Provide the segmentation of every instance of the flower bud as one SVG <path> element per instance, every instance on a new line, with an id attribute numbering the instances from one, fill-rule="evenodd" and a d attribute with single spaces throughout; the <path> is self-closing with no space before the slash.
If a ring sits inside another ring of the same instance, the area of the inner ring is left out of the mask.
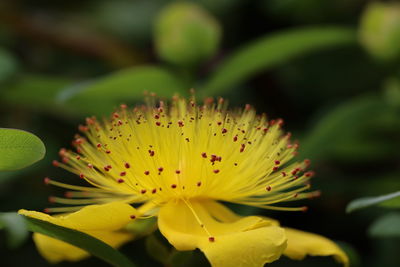
<path id="1" fill-rule="evenodd" d="M 376 2 L 370 4 L 364 12 L 361 19 L 361 23 L 359 33 L 361 43 L 371 55 L 381 61 L 385 61 L 386 62 L 395 60 L 400 58 L 400 3 L 382 3 Z"/>
<path id="2" fill-rule="evenodd" d="M 188 66 L 197 64 L 210 58 L 217 50 L 221 35 L 221 30 L 219 25 L 215 18 L 210 15 L 206 10 L 195 4 L 179 2 L 167 6 L 159 15 L 155 27 L 155 48 L 160 58 L 172 64 Z"/>

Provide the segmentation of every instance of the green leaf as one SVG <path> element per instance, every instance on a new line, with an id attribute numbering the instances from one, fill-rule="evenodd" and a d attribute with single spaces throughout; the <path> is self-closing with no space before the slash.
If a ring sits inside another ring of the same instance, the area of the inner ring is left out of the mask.
<path id="1" fill-rule="evenodd" d="M 384 102 L 379 97 L 367 95 L 351 100 L 336 107 L 326 115 L 318 122 L 316 124 L 304 140 L 302 140 L 300 148 L 300 154 L 304 157 L 311 158 L 315 161 L 320 160 L 324 157 L 328 156 L 330 149 L 334 148 L 339 140 L 343 139 L 344 135 L 354 135 L 355 131 L 360 130 L 360 127 L 370 118 L 371 114 L 376 114 L 384 109 Z"/>
<path id="2" fill-rule="evenodd" d="M 0 213 L 0 223 L 7 234 L 7 242 L 9 247 L 12 248 L 16 248 L 22 244 L 28 237 L 28 232 L 27 227 L 25 221 L 21 216 L 14 212 L 7 212 L 5 213 Z"/>
<path id="3" fill-rule="evenodd" d="M 277 66 L 297 57 L 323 49 L 356 43 L 355 33 L 352 29 L 335 27 L 325 27 L 323 28 L 307 28 L 290 30 L 269 35 L 253 42 L 235 52 L 218 67 L 210 79 L 205 85 L 202 91 L 203 95 L 213 95 L 222 94 L 234 87 L 241 84 L 245 81 L 261 71 L 267 70 Z"/>
<path id="4" fill-rule="evenodd" d="M 12 129 L 0 128 L 0 171 L 9 170 L 14 170 L 23 168 L 28 166 L 40 160 L 44 157 L 46 150 L 44 145 L 42 141 L 36 136 L 28 132 L 21 130 L 16 129 Z"/>
<path id="5" fill-rule="evenodd" d="M 58 239 L 73 245 L 82 249 L 97 257 L 114 266 L 123 267 L 130 267 L 135 266 L 127 257 L 107 244 L 91 236 L 81 232 L 67 228 L 52 224 L 48 222 L 32 218 L 25 216 L 28 225 L 29 231 L 40 233 L 56 239 Z"/>
<path id="6" fill-rule="evenodd" d="M 12 58 L 11 54 L 1 48 L 0 49 L 0 82 L 4 81 L 5 80 L 11 76 L 17 69 L 17 64 L 13 57 Z"/>
<path id="7" fill-rule="evenodd" d="M 184 86 L 181 81 L 168 71 L 162 68 L 154 66 L 142 66 L 122 70 L 111 74 L 105 77 L 99 78 L 92 81 L 87 81 L 65 89 L 59 95 L 57 99 L 82 112 L 90 115 L 95 114 L 95 115 L 108 114 L 118 105 L 122 103 L 132 102 L 142 100 L 144 91 L 156 93 L 159 97 L 169 97 L 175 94 L 185 94 Z"/>
<path id="8" fill-rule="evenodd" d="M 400 237 L 400 213 L 391 213 L 383 216 L 379 218 L 374 222 L 373 223 L 368 230 L 368 234 L 372 237 Z"/>
<path id="9" fill-rule="evenodd" d="M 395 198 L 400 197 L 400 191 L 398 191 L 393 193 L 385 195 L 374 197 L 368 197 L 357 199 L 352 201 L 347 205 L 346 212 L 350 212 L 367 207 L 379 204 L 385 201 L 387 201 Z"/>
<path id="10" fill-rule="evenodd" d="M 24 75 L 20 75 L 15 83 L 8 85 L 1 94 L 1 100 L 6 104 L 15 107 L 16 105 L 42 111 L 59 112 L 65 115 L 66 111 L 70 113 L 65 105 L 62 105 L 56 101 L 56 96 L 60 91 L 71 83 L 71 81 L 67 79 L 57 77 L 32 74 L 26 74 Z"/>

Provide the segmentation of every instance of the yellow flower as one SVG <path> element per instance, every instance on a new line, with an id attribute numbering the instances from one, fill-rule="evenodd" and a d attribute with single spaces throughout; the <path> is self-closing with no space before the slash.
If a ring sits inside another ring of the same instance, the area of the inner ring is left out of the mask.
<path id="1" fill-rule="evenodd" d="M 278 259 L 282 254 L 294 259 L 303 259 L 306 255 L 321 256 L 331 255 L 347 266 L 348 259 L 344 252 L 333 242 L 321 236 L 279 226 L 278 222 L 269 218 L 255 216 L 243 217 L 235 214 L 220 202 L 228 202 L 268 209 L 288 211 L 301 211 L 306 207 L 284 207 L 281 203 L 317 196 L 318 192 L 309 192 L 309 181 L 313 173 L 306 170 L 309 161 L 298 162 L 292 161 L 298 145 L 291 143 L 289 134 L 285 135 L 281 129 L 282 120 L 268 121 L 264 115 L 260 116 L 249 105 L 242 110 L 228 111 L 222 98 L 216 103 L 209 99 L 202 105 L 176 97 L 169 106 L 163 103 L 146 105 L 130 110 L 124 105 L 108 121 L 100 122 L 88 117 L 86 126 L 79 126 L 86 137 L 77 136 L 74 142 L 76 152 L 61 149 L 62 162 L 53 163 L 75 174 L 92 186 L 78 186 L 61 183 L 47 178 L 46 183 L 67 189 L 66 198 L 51 197 L 52 202 L 73 205 L 69 207 L 50 208 L 47 212 L 61 212 L 70 214 L 53 217 L 43 213 L 21 210 L 22 214 L 88 233 L 115 247 L 119 246 L 134 237 L 123 229 L 131 221 L 157 216 L 159 230 L 177 250 L 192 250 L 200 248 L 213 266 L 262 266 Z M 77 260 L 87 256 L 82 250 L 36 233 L 35 240 L 41 254 L 50 261 Z"/>

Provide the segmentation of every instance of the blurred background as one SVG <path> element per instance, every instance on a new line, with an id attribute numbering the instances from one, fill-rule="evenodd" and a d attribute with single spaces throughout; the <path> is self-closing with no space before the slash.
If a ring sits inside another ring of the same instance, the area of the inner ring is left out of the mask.
<path id="1" fill-rule="evenodd" d="M 40 210 L 49 206 L 48 196 L 60 193 L 56 189 L 42 185 L 43 177 L 76 178 L 67 172 L 54 168 L 51 163 L 61 147 L 69 147 L 78 126 L 89 115 L 106 116 L 122 103 L 131 105 L 142 102 L 144 91 L 153 92 L 162 97 L 169 97 L 177 93 L 186 97 L 194 87 L 198 101 L 207 96 L 225 96 L 232 106 L 254 105 L 259 113 L 264 112 L 271 118 L 285 118 L 285 127 L 300 143 L 299 158 L 310 158 L 316 174 L 312 187 L 323 191 L 320 198 L 304 202 L 310 209 L 306 213 L 275 212 L 243 207 L 233 207 L 241 214 L 263 214 L 280 220 L 282 225 L 321 234 L 338 242 L 350 255 L 353 266 L 400 266 L 400 216 L 396 211 L 400 206 L 399 202 L 383 207 L 374 207 L 346 214 L 346 205 L 353 199 L 390 193 L 400 189 L 400 5 L 395 1 L 338 0 L 334 1 L 310 0 L 262 0 L 258 1 L 228 0 L 169 1 L 165 0 L 99 0 L 95 1 L 1 0 L 0 5 L 0 127 L 23 129 L 34 133 L 42 139 L 48 150 L 45 159 L 30 167 L 18 171 L 0 172 L 0 212 L 10 212 L 22 208 Z M 46 262 L 37 252 L 32 241 L 22 229 L 0 230 L 1 266 L 46 266 Z M 207 261 L 199 251 L 180 254 L 173 262 L 161 263 L 159 257 L 152 255 L 152 243 L 162 246 L 168 244 L 155 232 L 156 241 L 144 238 L 123 247 L 122 251 L 140 266 L 207 266 Z M 297 262 L 283 258 L 269 266 L 339 266 L 330 258 L 310 258 Z M 377 221 L 389 215 L 395 220 L 388 227 L 398 226 L 392 234 L 381 234 L 376 228 Z M 98 259 L 90 258 L 74 266 L 108 266 Z M 70 262 L 58 266 L 73 266 Z"/>

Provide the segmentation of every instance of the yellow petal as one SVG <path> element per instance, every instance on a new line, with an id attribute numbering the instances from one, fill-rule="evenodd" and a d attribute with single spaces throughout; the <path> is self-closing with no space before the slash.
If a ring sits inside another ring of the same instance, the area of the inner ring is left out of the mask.
<path id="1" fill-rule="evenodd" d="M 138 215 L 137 211 L 131 206 L 127 204 L 119 202 L 114 202 L 101 205 L 93 205 L 87 206 L 76 212 L 65 215 L 53 216 L 43 213 L 34 211 L 20 210 L 19 213 L 26 216 L 48 222 L 53 224 L 83 232 L 101 240 L 113 247 L 117 247 L 130 240 L 133 239 L 133 235 L 126 232 L 118 232 L 132 221 L 129 215 Z M 39 251 L 49 262 L 58 262 L 63 260 L 76 261 L 88 256 L 89 254 L 83 250 L 62 241 L 40 234 L 34 234 L 34 240 Z"/>
<path id="2" fill-rule="evenodd" d="M 301 260 L 307 255 L 316 256 L 333 256 L 337 261 L 343 263 L 345 267 L 349 265 L 349 260 L 346 254 L 332 241 L 322 236 L 315 234 L 301 231 L 289 228 L 285 228 L 286 233 L 288 240 L 288 244 L 284 254 L 285 255 L 292 259 Z"/>
<path id="3" fill-rule="evenodd" d="M 71 261 L 79 261 L 91 255 L 83 250 L 60 240 L 55 239 L 38 233 L 34 233 L 33 239 L 40 254 L 51 263 L 57 263 L 64 260 Z M 113 247 L 116 248 L 121 246 L 125 243 L 133 239 L 133 235 L 129 233 L 121 232 L 89 232 L 90 235 L 99 239 Z"/>
<path id="4" fill-rule="evenodd" d="M 176 203 L 168 203 L 160 209 L 158 222 L 160 231 L 177 250 L 191 250 L 198 248 L 203 251 L 210 262 L 213 266 L 264 266 L 264 264 L 277 260 L 281 255 L 286 246 L 286 239 L 284 230 L 270 221 L 255 216 L 245 217 L 241 217 L 233 214 L 226 208 L 220 204 L 216 203 L 196 201 L 191 203 L 192 210 L 185 202 L 179 201 Z M 214 243 L 209 240 L 210 234 L 214 239 Z M 199 220 L 196 219 L 194 212 L 195 212 Z M 200 227 L 202 223 L 205 227 Z M 220 212 L 218 216 L 214 216 Z M 229 222 L 225 221 L 225 217 Z"/>
<path id="5" fill-rule="evenodd" d="M 61 226 L 85 232 L 88 230 L 105 230 L 109 231 L 118 230 L 122 228 L 131 221 L 130 215 L 137 215 L 138 211 L 128 204 L 120 202 L 114 202 L 100 205 L 91 205 L 83 208 L 76 212 L 65 215 L 57 216 L 51 216 L 41 212 L 22 210 L 19 211 L 20 214 L 37 219 L 45 221 Z"/>

